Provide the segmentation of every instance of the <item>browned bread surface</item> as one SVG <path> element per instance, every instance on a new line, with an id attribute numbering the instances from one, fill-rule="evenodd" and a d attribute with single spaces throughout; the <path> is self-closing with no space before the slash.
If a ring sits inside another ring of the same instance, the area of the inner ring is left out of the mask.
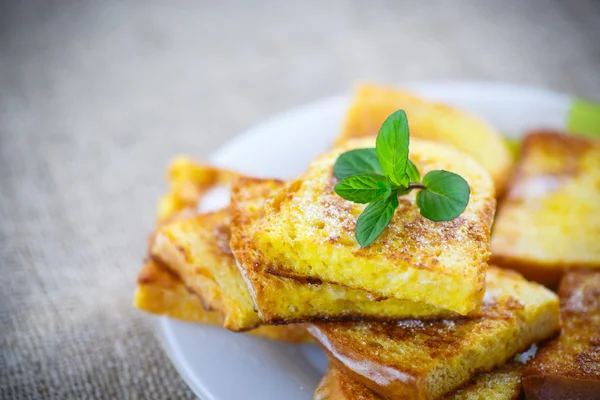
<path id="1" fill-rule="evenodd" d="M 253 302 L 245 282 L 238 270 L 229 245 L 230 237 L 230 214 L 228 209 L 197 215 L 189 218 L 177 220 L 163 225 L 158 229 L 151 247 L 151 255 L 160 261 L 180 277 L 184 284 L 200 296 L 208 309 L 221 313 L 224 319 L 224 326 L 230 330 L 241 331 L 252 329 L 261 325 L 261 320 L 255 311 Z"/>
<path id="2" fill-rule="evenodd" d="M 600 399 L 600 271 L 590 271 L 580 270 L 567 273 L 562 279 L 559 290 L 561 305 L 562 330 L 560 337 L 540 349 L 525 371 L 523 383 L 529 400 L 547 400 L 562 399 L 583 400 Z"/>
<path id="3" fill-rule="evenodd" d="M 465 384 L 476 374 L 490 371 L 508 362 L 514 355 L 527 349 L 531 344 L 551 337 L 559 328 L 559 307 L 557 295 L 542 286 L 525 280 L 514 272 L 489 267 L 486 294 L 482 308 L 482 317 L 448 321 L 404 321 L 396 323 L 347 323 L 343 324 L 321 323 L 309 324 L 309 331 L 321 345 L 338 367 L 358 381 L 383 396 L 393 398 L 434 399 L 451 392 Z"/>
<path id="4" fill-rule="evenodd" d="M 167 316 L 176 319 L 204 324 L 221 326 L 222 318 L 218 313 L 210 312 L 205 309 L 200 298 L 186 287 L 178 277 L 158 262 L 150 260 L 145 262 L 138 276 L 137 287 L 134 299 L 134 305 L 140 309 L 154 314 Z"/>
<path id="5" fill-rule="evenodd" d="M 570 268 L 600 268 L 600 141 L 596 139 L 570 136 L 554 132 L 535 132 L 525 138 L 521 154 L 506 196 L 500 203 L 494 224 L 491 242 L 492 257 L 490 263 L 517 270 L 527 278 L 551 286 L 556 285 L 564 271 Z"/>
<path id="6" fill-rule="evenodd" d="M 209 325 L 221 326 L 224 320 L 219 313 L 207 311 L 204 307 L 200 298 L 183 284 L 180 279 L 161 264 L 151 260 L 145 263 L 138 277 L 138 284 L 134 299 L 134 304 L 137 308 L 151 313 L 185 321 Z M 303 325 L 293 324 L 284 326 L 262 326 L 248 332 L 253 335 L 270 339 L 295 343 L 312 343 L 312 339 Z"/>
<path id="7" fill-rule="evenodd" d="M 521 377 L 523 368 L 522 364 L 514 362 L 490 372 L 477 375 L 471 382 L 451 394 L 444 396 L 444 400 L 512 400 L 517 399 L 521 392 Z M 353 379 L 334 365 L 330 365 L 315 392 L 314 400 L 385 400 L 385 398 Z"/>

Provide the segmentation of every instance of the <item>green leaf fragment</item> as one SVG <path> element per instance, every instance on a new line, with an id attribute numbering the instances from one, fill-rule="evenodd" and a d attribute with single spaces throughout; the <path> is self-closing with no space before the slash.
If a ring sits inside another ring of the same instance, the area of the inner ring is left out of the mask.
<path id="1" fill-rule="evenodd" d="M 567 124 L 567 130 L 578 134 L 594 136 L 600 136 L 600 104 L 582 99 L 574 99 L 571 105 L 569 112 Z"/>
<path id="2" fill-rule="evenodd" d="M 408 176 L 409 182 L 413 183 L 417 183 L 420 182 L 420 174 L 418 169 L 414 163 L 409 159 L 407 162 L 406 173 Z"/>
<path id="3" fill-rule="evenodd" d="M 388 225 L 394 215 L 394 211 L 398 206 L 398 199 L 394 194 L 376 201 L 369 204 L 358 218 L 356 226 L 356 238 L 361 247 L 366 247 L 373 243 L 380 235 Z"/>
<path id="4" fill-rule="evenodd" d="M 403 110 L 398 110 L 388 117 L 380 129 L 376 141 L 376 150 L 377 156 L 383 171 L 391 180 L 395 185 L 402 186 L 407 186 L 409 182 L 409 178 L 406 172 L 408 160 L 409 144 L 409 130 L 406 115 Z"/>
<path id="5" fill-rule="evenodd" d="M 422 183 L 427 189 L 421 190 L 417 195 L 417 203 L 423 216 L 435 222 L 452 220 L 458 217 L 466 208 L 469 202 L 470 190 L 468 183 L 461 176 L 451 172 L 440 170 L 432 171 L 425 175 Z"/>
<path id="6" fill-rule="evenodd" d="M 505 138 L 505 142 L 506 142 L 510 152 L 513 157 L 514 160 L 518 160 L 519 154 L 521 150 L 521 143 L 519 140 L 513 139 Z"/>
<path id="7" fill-rule="evenodd" d="M 369 203 L 385 195 L 389 195 L 391 191 L 391 187 L 387 178 L 381 175 L 369 174 L 362 174 L 348 177 L 339 182 L 334 188 L 335 193 L 344 199 L 358 203 Z"/>
<path id="8" fill-rule="evenodd" d="M 373 173 L 378 174 L 383 174 L 383 171 L 377 157 L 377 154 L 375 148 L 365 148 L 363 149 L 357 149 L 348 151 L 340 155 L 337 159 L 334 165 L 333 172 L 335 177 L 340 180 L 354 175 L 363 174 L 369 174 Z"/>
<path id="9" fill-rule="evenodd" d="M 413 188 L 405 187 L 399 187 L 397 188 L 396 189 L 396 195 L 397 197 L 405 195 L 409 193 L 412 189 Z"/>

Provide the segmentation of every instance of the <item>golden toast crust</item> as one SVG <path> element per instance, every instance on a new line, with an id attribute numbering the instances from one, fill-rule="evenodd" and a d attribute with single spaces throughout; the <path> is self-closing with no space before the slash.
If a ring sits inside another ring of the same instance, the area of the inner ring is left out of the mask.
<path id="1" fill-rule="evenodd" d="M 521 398 L 522 387 L 521 382 L 524 365 L 518 362 L 512 362 L 490 372 L 478 374 L 465 386 L 448 395 L 444 396 L 444 400 L 477 400 L 481 399 L 490 400 L 516 400 Z"/>
<path id="2" fill-rule="evenodd" d="M 184 283 L 202 297 L 209 310 L 218 311 L 223 315 L 225 328 L 236 331 L 242 331 L 255 328 L 261 325 L 261 321 L 254 309 L 254 305 L 247 286 L 239 272 L 229 244 L 230 238 L 230 214 L 228 209 L 197 215 L 192 218 L 180 220 L 164 225 L 157 230 L 151 250 L 151 255 L 162 262 L 179 276 Z"/>
<path id="3" fill-rule="evenodd" d="M 196 210 L 199 200 L 212 188 L 219 185 L 229 186 L 239 175 L 234 172 L 194 161 L 189 156 L 178 156 L 173 159 L 170 164 L 168 169 L 167 178 L 169 185 L 169 192 L 159 200 L 157 211 L 158 222 L 161 223 L 168 221 L 176 214 L 188 210 Z"/>
<path id="4" fill-rule="evenodd" d="M 186 288 L 176 275 L 159 263 L 152 260 L 147 260 L 139 273 L 136 293 L 134 299 L 134 305 L 138 308 L 154 314 L 162 315 L 181 320 L 209 325 L 221 326 L 223 320 L 219 314 L 206 310 L 202 303 L 201 298 Z"/>
<path id="5" fill-rule="evenodd" d="M 436 398 L 452 391 L 469 381 L 475 374 L 488 371 L 507 362 L 516 354 L 525 350 L 533 343 L 550 337 L 559 327 L 558 300 L 554 293 L 537 284 L 526 281 L 516 273 L 491 267 L 488 272 L 486 297 L 482 306 L 482 317 L 469 319 L 432 321 L 406 321 L 395 323 L 360 323 L 338 324 L 317 323 L 309 325 L 309 331 L 338 366 L 358 381 L 381 395 L 393 398 L 406 398 L 423 399 Z"/>
<path id="6" fill-rule="evenodd" d="M 562 279 L 559 290 L 561 305 L 562 331 L 560 337 L 540 349 L 525 371 L 523 383 L 528 399 L 546 400 L 567 398 L 576 400 L 597 398 L 600 394 L 600 271 L 579 270 L 567 273 Z"/>
<path id="7" fill-rule="evenodd" d="M 514 362 L 490 372 L 478 375 L 464 387 L 451 394 L 444 396 L 444 400 L 474 400 L 478 399 L 493 400 L 514 400 L 518 398 L 521 392 L 521 378 L 523 365 Z M 354 380 L 348 375 L 333 365 L 330 365 L 315 392 L 314 400 L 385 400 L 385 398 Z"/>
<path id="8" fill-rule="evenodd" d="M 361 248 L 355 238 L 356 220 L 366 206 L 344 200 L 332 191 L 337 181 L 332 174 L 332 167 L 339 154 L 349 149 L 373 147 L 373 140 L 353 141 L 316 159 L 300 179 L 288 184 L 285 189 L 268 201 L 266 215 L 256 231 L 254 238 L 257 247 L 268 262 L 268 273 L 279 275 L 333 283 L 367 291 L 381 297 L 391 297 L 429 304 L 465 315 L 479 306 L 483 292 L 484 277 L 489 255 L 489 235 L 495 208 L 494 188 L 488 173 L 467 156 L 443 144 L 415 140 L 411 142 L 411 160 L 421 169 L 422 175 L 433 169 L 444 169 L 458 173 L 468 181 L 471 187 L 470 203 L 464 213 L 453 221 L 433 222 L 421 216 L 415 201 L 416 193 L 400 197 L 399 206 L 391 222 L 378 239 L 367 248 Z M 443 285 L 444 291 L 436 290 Z"/>
<path id="9" fill-rule="evenodd" d="M 151 313 L 185 321 L 209 325 L 222 326 L 223 318 L 219 313 L 207 311 L 203 306 L 200 298 L 186 287 L 179 279 L 165 267 L 159 263 L 149 260 L 144 265 L 139 275 L 137 288 L 134 299 L 134 304 L 137 308 Z M 268 339 L 296 343 L 312 343 L 312 339 L 303 325 L 294 324 L 283 326 L 261 326 L 247 333 Z"/>
<path id="10" fill-rule="evenodd" d="M 240 175 L 231 171 L 196 162 L 185 156 L 179 156 L 172 161 L 169 167 L 167 179 L 170 187 L 169 193 L 160 200 L 158 210 L 158 227 L 149 240 L 149 252 L 153 258 L 163 263 L 200 297 L 208 310 L 220 312 L 224 319 L 224 325 L 228 330 L 243 331 L 258 327 L 262 323 L 256 312 L 247 288 L 237 269 L 229 246 L 230 234 L 230 214 L 228 209 L 199 214 L 197 210 L 201 200 L 210 190 L 216 187 L 230 186 Z"/>
<path id="11" fill-rule="evenodd" d="M 349 376 L 333 365 L 330 365 L 316 390 L 314 396 L 314 400 L 386 400 L 365 386 L 355 381 Z"/>
<path id="12" fill-rule="evenodd" d="M 525 138 L 522 151 L 507 194 L 500 205 L 494 225 L 491 241 L 492 254 L 491 263 L 517 270 L 529 279 L 551 286 L 556 285 L 564 271 L 570 268 L 600 268 L 600 180 L 600 141 L 589 138 L 568 136 L 554 132 L 534 132 Z"/>

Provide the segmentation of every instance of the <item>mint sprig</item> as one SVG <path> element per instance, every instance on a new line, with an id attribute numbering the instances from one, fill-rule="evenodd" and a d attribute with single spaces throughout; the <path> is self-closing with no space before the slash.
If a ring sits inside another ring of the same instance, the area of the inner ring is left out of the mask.
<path id="1" fill-rule="evenodd" d="M 407 118 L 404 110 L 398 110 L 388 117 L 379 131 L 375 148 L 355 149 L 341 154 L 336 161 L 333 171 L 335 176 L 339 181 L 334 188 L 335 193 L 349 201 L 368 205 L 358 219 L 355 236 L 361 246 L 366 247 L 379 237 L 391 220 L 398 205 L 398 197 L 407 194 L 414 189 L 418 189 L 417 202 L 421 214 L 426 218 L 436 222 L 453 220 L 463 213 L 469 201 L 470 189 L 466 180 L 457 174 L 441 170 L 431 171 L 423 177 L 422 182 L 418 168 L 408 159 L 410 138 Z"/>

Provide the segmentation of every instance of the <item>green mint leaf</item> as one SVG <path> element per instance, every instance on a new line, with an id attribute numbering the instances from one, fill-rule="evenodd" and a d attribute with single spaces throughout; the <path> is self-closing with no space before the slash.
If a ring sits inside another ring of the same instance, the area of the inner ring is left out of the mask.
<path id="1" fill-rule="evenodd" d="M 405 195 L 409 193 L 412 189 L 413 188 L 407 187 L 399 187 L 397 188 L 396 189 L 396 195 L 397 197 Z"/>
<path id="2" fill-rule="evenodd" d="M 423 216 L 435 222 L 453 220 L 461 214 L 465 209 L 469 201 L 470 192 L 470 188 L 466 180 L 459 175 L 451 172 L 439 170 L 429 172 L 425 175 L 422 182 L 426 189 L 421 190 L 417 195 L 417 203 Z"/>
<path id="3" fill-rule="evenodd" d="M 406 115 L 403 110 L 398 110 L 388 117 L 380 129 L 376 141 L 376 152 L 383 171 L 391 180 L 395 184 L 399 186 L 407 186 L 409 179 L 406 173 L 408 160 L 409 144 L 409 130 Z"/>
<path id="4" fill-rule="evenodd" d="M 419 171 L 414 163 L 409 159 L 407 163 L 406 172 L 408 176 L 409 180 L 409 182 L 413 183 L 417 183 L 420 182 L 420 175 Z"/>
<path id="5" fill-rule="evenodd" d="M 369 174 L 362 174 L 360 175 L 354 175 L 346 178 L 341 181 L 334 187 L 334 191 L 341 197 L 347 200 L 357 203 L 369 203 L 391 193 L 391 186 L 387 178 L 381 175 Z"/>
<path id="6" fill-rule="evenodd" d="M 362 247 L 367 247 L 384 231 L 393 217 L 395 210 L 398 206 L 398 199 L 394 194 L 376 201 L 369 204 L 358 218 L 356 226 L 356 231 L 355 235 L 358 242 Z"/>
<path id="7" fill-rule="evenodd" d="M 378 160 L 376 150 L 373 148 L 366 148 L 364 149 L 357 149 L 348 151 L 340 155 L 337 159 L 334 165 L 333 172 L 335 177 L 340 180 L 353 175 L 374 173 L 379 174 L 384 173 Z"/>

